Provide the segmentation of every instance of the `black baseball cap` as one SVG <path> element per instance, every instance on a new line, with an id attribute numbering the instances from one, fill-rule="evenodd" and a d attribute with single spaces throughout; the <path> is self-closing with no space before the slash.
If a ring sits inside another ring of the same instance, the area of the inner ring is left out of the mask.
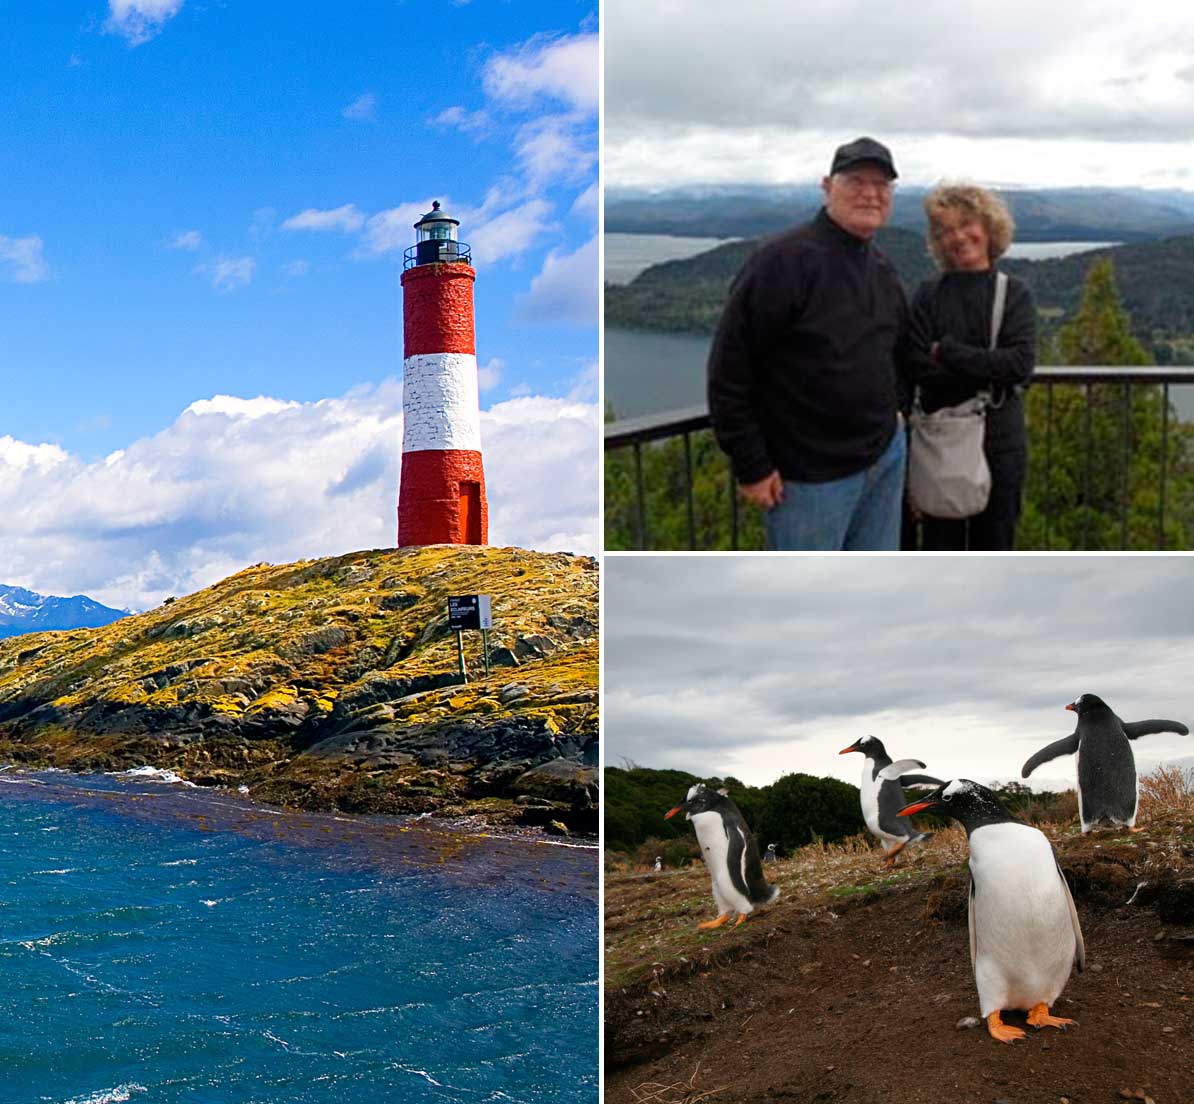
<path id="1" fill-rule="evenodd" d="M 861 137 L 839 147 L 835 152 L 830 172 L 831 175 L 841 172 L 863 163 L 874 163 L 884 170 L 892 180 L 898 177 L 890 151 L 885 145 L 869 137 Z"/>

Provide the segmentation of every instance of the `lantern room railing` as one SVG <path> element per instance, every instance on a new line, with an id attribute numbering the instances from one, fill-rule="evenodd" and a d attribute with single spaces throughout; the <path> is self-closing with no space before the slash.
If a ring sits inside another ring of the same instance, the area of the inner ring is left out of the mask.
<path id="1" fill-rule="evenodd" d="M 469 244 L 451 239 L 429 239 L 407 248 L 404 252 L 404 271 L 417 265 L 439 263 L 471 263 L 471 248 Z"/>

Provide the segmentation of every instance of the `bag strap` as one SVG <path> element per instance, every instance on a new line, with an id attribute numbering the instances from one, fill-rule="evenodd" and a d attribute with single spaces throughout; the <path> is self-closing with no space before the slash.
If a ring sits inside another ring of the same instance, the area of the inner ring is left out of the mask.
<path id="1" fill-rule="evenodd" d="M 996 348 L 998 337 L 1000 332 L 1005 310 L 1008 282 L 1008 275 L 1001 271 L 997 271 L 996 275 L 992 315 L 990 346 L 991 351 Z"/>

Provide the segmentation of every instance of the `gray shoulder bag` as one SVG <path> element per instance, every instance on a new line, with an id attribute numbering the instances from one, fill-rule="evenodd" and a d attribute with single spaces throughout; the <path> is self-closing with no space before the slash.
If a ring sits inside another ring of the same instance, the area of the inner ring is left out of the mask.
<path id="1" fill-rule="evenodd" d="M 910 431 L 907 491 L 910 504 L 926 516 L 957 521 L 971 517 L 985 510 L 990 497 L 991 475 L 983 449 L 986 408 L 991 404 L 992 394 L 987 390 L 960 404 L 926 413 L 922 410 L 918 390 L 908 422 Z M 995 349 L 1004 314 L 1008 277 L 1002 271 L 996 274 L 992 319 L 990 348 Z"/>

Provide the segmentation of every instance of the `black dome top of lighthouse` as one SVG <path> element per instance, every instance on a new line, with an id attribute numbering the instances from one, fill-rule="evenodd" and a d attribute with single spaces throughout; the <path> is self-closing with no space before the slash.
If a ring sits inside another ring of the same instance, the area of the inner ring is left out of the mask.
<path id="1" fill-rule="evenodd" d="M 428 228 L 431 224 L 442 223 L 449 223 L 455 226 L 459 226 L 459 221 L 441 210 L 441 203 L 437 200 L 432 203 L 432 210 L 422 215 L 419 221 L 413 224 L 415 229 Z"/>

